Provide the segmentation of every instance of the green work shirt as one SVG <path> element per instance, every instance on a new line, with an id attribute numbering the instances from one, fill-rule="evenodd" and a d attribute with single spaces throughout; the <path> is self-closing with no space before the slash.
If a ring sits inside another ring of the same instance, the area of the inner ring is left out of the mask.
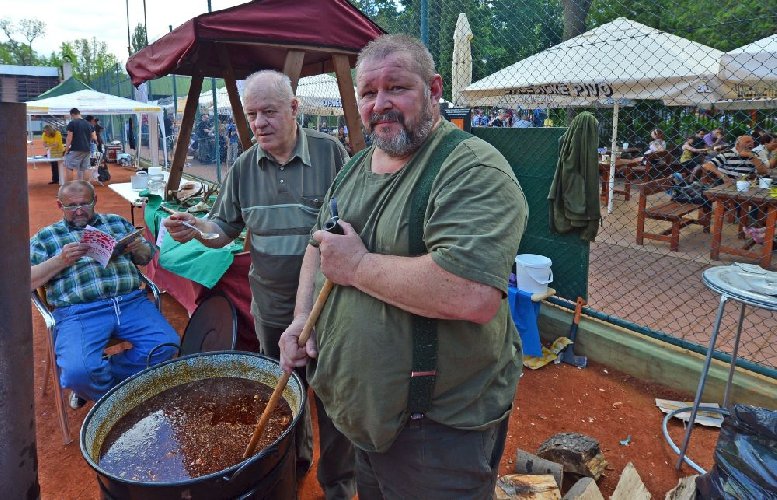
<path id="1" fill-rule="evenodd" d="M 273 327 L 286 327 L 292 319 L 300 268 L 311 228 L 315 222 L 326 192 L 337 173 L 349 158 L 346 151 L 336 139 L 324 133 L 297 127 L 297 142 L 289 160 L 282 166 L 255 144 L 240 156 L 229 172 L 209 216 L 229 237 L 236 238 L 245 226 L 250 232 L 250 249 L 252 262 L 249 278 L 252 294 L 252 313 L 260 323 Z"/>
<path id="2" fill-rule="evenodd" d="M 436 264 L 457 276 L 500 289 L 504 297 L 494 318 L 483 326 L 467 321 L 438 320 L 439 341 L 437 374 L 432 403 L 425 416 L 439 423 L 461 429 L 484 429 L 509 415 L 521 369 L 520 341 L 507 304 L 507 279 L 527 221 L 528 211 L 525 197 L 507 161 L 493 146 L 473 136 L 460 143 L 445 160 L 432 186 L 425 214 L 424 243 Z M 407 401 L 412 359 L 413 332 L 411 314 L 351 287 L 335 286 L 317 322 L 318 360 L 309 370 L 309 381 L 338 429 L 364 451 L 386 451 L 408 420 Z M 454 126 L 444 121 L 401 171 L 391 174 L 376 174 L 371 171 L 372 150 L 351 169 L 329 197 L 336 196 L 341 219 L 353 225 L 371 253 L 408 256 L 408 227 L 411 193 L 423 166 L 443 135 Z M 317 227 L 321 227 L 328 217 L 328 203 L 319 215 Z M 315 281 L 319 290 L 324 280 L 320 271 Z"/>

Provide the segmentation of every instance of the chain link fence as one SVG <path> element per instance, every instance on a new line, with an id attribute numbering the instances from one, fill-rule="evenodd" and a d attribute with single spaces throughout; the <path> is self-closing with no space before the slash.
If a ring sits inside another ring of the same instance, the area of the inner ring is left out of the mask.
<path id="1" fill-rule="evenodd" d="M 593 112 L 599 123 L 600 174 L 602 178 L 601 229 L 589 251 L 588 307 L 634 328 L 699 346 L 707 345 L 720 297 L 701 284 L 703 270 L 734 261 L 756 263 L 775 271 L 768 239 L 769 190 L 757 191 L 758 178 L 776 178 L 777 114 L 777 6 L 774 2 L 694 2 L 598 0 L 353 0 L 354 4 L 390 33 L 408 33 L 426 41 L 445 83 L 444 98 L 457 107 L 471 108 L 473 126 L 513 128 L 564 127 L 581 111 Z M 739 355 L 764 374 L 777 374 L 777 346 L 773 343 L 777 314 L 754 309 L 746 315 Z M 326 76 L 321 81 L 307 82 L 309 91 L 322 99 L 302 106 L 301 124 L 339 135 L 339 96 L 325 96 Z M 721 252 L 712 254 L 715 224 L 710 224 L 712 203 L 700 192 L 720 182 L 718 175 L 730 182 L 748 179 L 748 195 L 765 195 L 760 199 L 722 201 Z M 204 177 L 216 178 L 216 171 L 197 145 L 192 147 L 185 171 Z M 731 354 L 738 313 L 730 306 L 724 317 L 717 348 Z M 115 74 L 95 86 L 98 90 L 130 97 L 126 75 Z M 206 86 L 200 99 L 200 113 L 213 113 Z M 189 85 L 179 83 L 178 96 L 185 96 Z M 220 95 L 216 101 L 228 107 L 228 99 Z M 744 249 L 753 253 L 748 256 L 731 254 Z M 680 235 L 671 237 L 674 220 Z M 229 123 L 225 108 L 223 122 Z"/>
<path id="2" fill-rule="evenodd" d="M 768 190 L 756 191 L 757 178 L 777 176 L 773 133 L 777 133 L 777 5 L 689 3 L 570 0 L 555 1 L 533 0 L 386 2 L 364 0 L 356 3 L 388 32 L 405 32 L 425 39 L 446 82 L 446 98 L 458 106 L 473 108 L 472 121 L 477 126 L 518 128 L 567 125 L 572 117 L 583 110 L 593 112 L 599 123 L 600 173 L 602 177 L 602 227 L 589 252 L 588 306 L 634 327 L 702 346 L 708 343 L 720 297 L 702 285 L 701 273 L 710 267 L 735 261 L 760 263 L 775 271 L 765 239 L 769 203 L 726 201 L 720 241 L 727 252 L 747 249 L 753 254 L 746 257 L 722 251 L 711 257 L 714 228 L 710 231 L 711 204 L 700 191 L 717 183 L 719 173 L 731 183 L 746 177 L 750 194 L 768 195 Z M 776 313 L 756 309 L 746 315 L 739 355 L 772 375 L 777 364 L 777 349 L 772 340 L 777 327 Z M 729 307 L 723 320 L 717 348 L 731 354 L 738 312 Z M 679 228 L 679 237 L 672 242 L 673 219 Z"/>

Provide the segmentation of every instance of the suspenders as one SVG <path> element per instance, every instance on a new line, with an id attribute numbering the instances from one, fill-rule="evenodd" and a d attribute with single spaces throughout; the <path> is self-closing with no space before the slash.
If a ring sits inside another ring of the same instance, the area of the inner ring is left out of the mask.
<path id="1" fill-rule="evenodd" d="M 408 397 L 408 408 L 412 419 L 419 419 L 430 408 L 436 376 L 438 343 L 437 320 L 412 314 L 413 334 L 413 355 Z M 416 166 L 424 169 L 412 191 L 411 200 L 411 207 L 408 224 L 409 232 L 409 255 L 414 256 L 422 255 L 427 253 L 423 237 L 426 210 L 433 182 L 437 176 L 443 163 L 455 148 L 464 140 L 473 136 L 456 128 L 449 132 L 434 151 L 426 164 Z M 353 165 L 360 164 L 369 149 L 364 149 L 351 159 L 340 171 L 334 181 L 331 190 L 332 196 Z"/>

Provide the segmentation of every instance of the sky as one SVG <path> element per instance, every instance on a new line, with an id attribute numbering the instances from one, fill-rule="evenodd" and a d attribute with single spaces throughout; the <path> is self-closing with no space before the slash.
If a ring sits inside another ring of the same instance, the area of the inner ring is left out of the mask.
<path id="1" fill-rule="evenodd" d="M 100 0 L 95 1 L 59 0 L 3 0 L 0 17 L 16 22 L 25 19 L 39 19 L 46 24 L 45 35 L 33 41 L 32 48 L 38 53 L 46 56 L 59 51 L 62 42 L 83 38 L 95 38 L 106 43 L 110 51 L 123 63 L 127 58 L 127 1 L 129 5 L 129 17 L 130 33 L 134 32 L 135 25 L 143 23 L 143 0 Z M 146 0 L 147 32 L 151 43 L 168 32 L 170 24 L 174 29 L 193 17 L 208 12 L 208 0 Z M 213 12 L 244 3 L 248 0 L 210 0 Z M 17 35 L 18 42 L 24 40 Z"/>

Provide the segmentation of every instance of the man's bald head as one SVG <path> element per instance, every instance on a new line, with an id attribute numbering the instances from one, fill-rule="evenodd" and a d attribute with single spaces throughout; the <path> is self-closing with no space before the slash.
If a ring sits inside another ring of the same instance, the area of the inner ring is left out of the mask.
<path id="1" fill-rule="evenodd" d="M 75 194 L 87 194 L 92 202 L 95 198 L 95 192 L 93 186 L 89 182 L 82 180 L 75 180 L 64 183 L 59 189 L 57 197 L 61 202 L 64 196 Z"/>

